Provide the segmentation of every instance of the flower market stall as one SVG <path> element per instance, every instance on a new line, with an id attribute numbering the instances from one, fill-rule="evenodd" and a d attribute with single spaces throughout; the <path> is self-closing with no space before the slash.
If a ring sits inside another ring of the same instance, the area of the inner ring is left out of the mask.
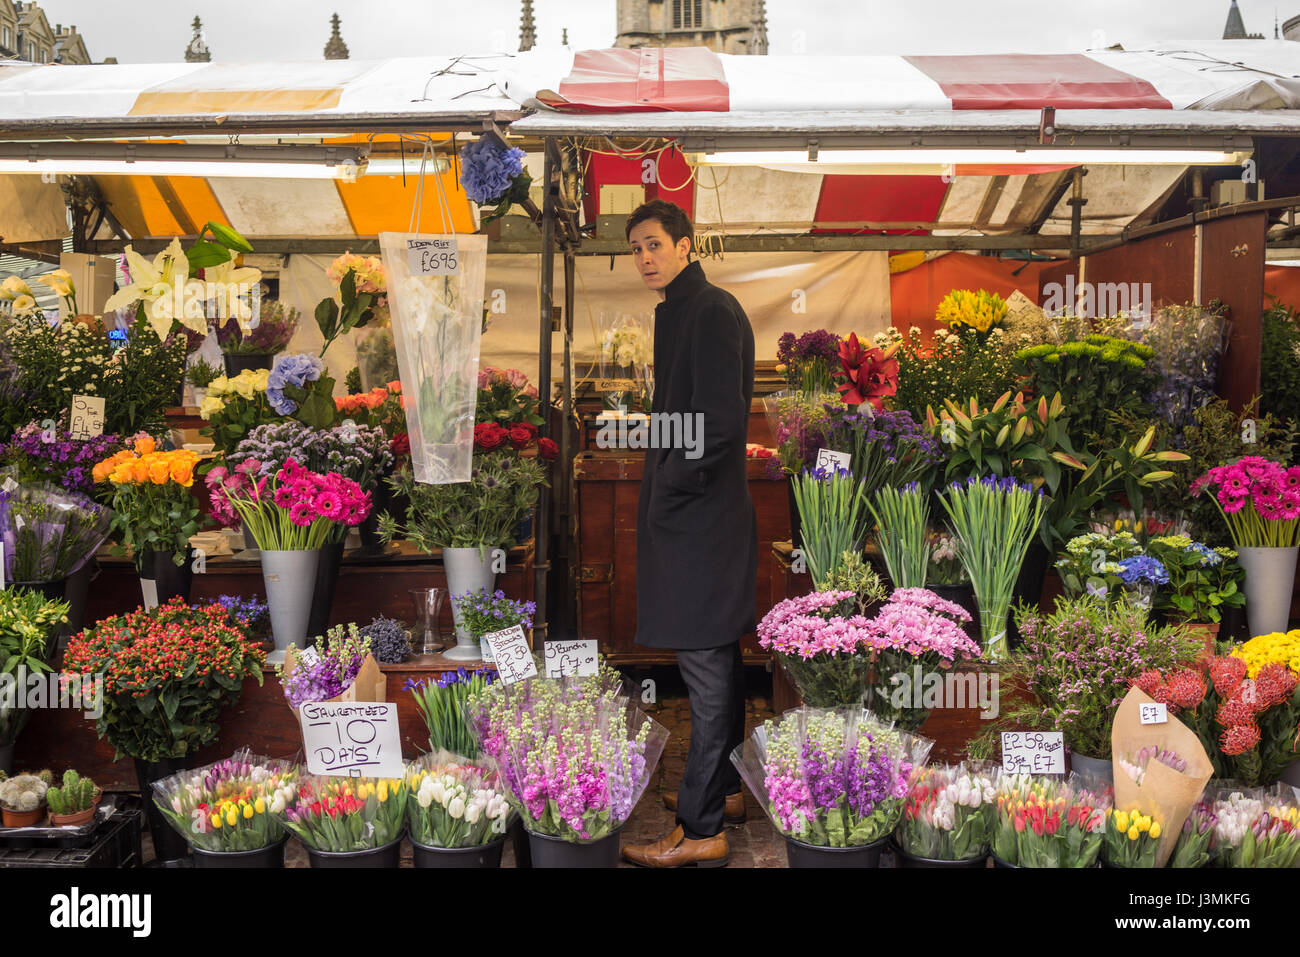
<path id="1" fill-rule="evenodd" d="M 90 814 L 77 840 L 135 813 L 157 860 L 225 866 L 395 867 L 409 848 L 414 866 L 614 866 L 678 734 L 637 677 L 672 656 L 635 646 L 635 506 L 646 446 L 634 438 L 654 393 L 653 330 L 643 290 L 602 258 L 624 253 L 627 203 L 670 198 L 692 215 L 710 276 L 747 305 L 759 352 L 746 467 L 760 547 L 757 629 L 743 640 L 744 663 L 772 669 L 771 703 L 731 758 L 762 814 L 749 816 L 793 866 L 1015 868 L 1290 867 L 1297 855 L 1297 659 L 1292 621 L 1300 504 L 1293 391 L 1299 304 L 1266 300 L 1269 247 L 1285 248 L 1300 201 L 1300 123 L 1283 53 L 1268 43 L 1210 71 L 1165 48 L 1071 56 L 766 58 L 654 49 L 291 64 L 142 65 L 0 72 L 0 144 L 76 189 L 68 255 L 43 245 L 64 238 L 0 216 L 6 246 L 48 257 L 60 315 L 44 315 L 22 278 L 0 282 L 2 387 L 0 672 L 51 673 L 56 691 L 100 693 L 98 709 L 0 701 L 0 767 L 0 806 L 40 840 L 63 814 Z M 377 737 L 335 750 L 311 736 L 364 718 Z M 57 184 L 0 166 L 48 206 Z M 574 643 L 571 671 L 546 653 L 559 639 Z"/>

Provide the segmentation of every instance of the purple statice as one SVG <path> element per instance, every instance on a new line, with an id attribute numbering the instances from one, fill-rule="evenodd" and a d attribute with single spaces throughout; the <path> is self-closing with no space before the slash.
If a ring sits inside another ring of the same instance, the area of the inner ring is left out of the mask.
<path id="1" fill-rule="evenodd" d="M 291 415 L 298 410 L 298 403 L 286 396 L 283 390 L 288 387 L 307 388 L 307 383 L 319 380 L 324 372 L 324 364 L 319 357 L 305 353 L 283 356 L 278 359 L 268 377 L 266 394 L 268 402 L 276 413 L 282 415 Z"/>
<path id="2" fill-rule="evenodd" d="M 460 182 L 469 198 L 480 205 L 497 205 L 510 188 L 516 178 L 522 174 L 526 153 L 521 149 L 507 147 L 495 138 L 485 136 L 465 145 L 460 152 L 462 168 Z"/>
<path id="3" fill-rule="evenodd" d="M 1169 580 L 1168 572 L 1162 562 L 1155 558 L 1145 555 L 1139 555 L 1123 559 L 1118 563 L 1120 567 L 1119 576 L 1125 585 L 1138 584 L 1166 584 Z"/>
<path id="4" fill-rule="evenodd" d="M 0 463 L 16 467 L 22 483 L 49 482 L 70 491 L 89 493 L 94 485 L 92 473 L 95 465 L 128 445 L 128 439 L 115 435 L 101 435 L 86 439 L 76 439 L 65 429 L 42 429 L 39 423 L 33 422 L 16 431 L 0 453 Z"/>

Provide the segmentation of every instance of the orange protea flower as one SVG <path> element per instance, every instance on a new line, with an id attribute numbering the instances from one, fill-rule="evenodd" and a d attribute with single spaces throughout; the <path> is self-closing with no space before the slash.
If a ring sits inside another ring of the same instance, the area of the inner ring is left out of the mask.
<path id="1" fill-rule="evenodd" d="M 1233 756 L 1241 754 L 1252 749 L 1260 743 L 1261 735 L 1259 727 L 1252 722 L 1244 724 L 1237 724 L 1227 728 L 1222 732 L 1220 740 L 1221 748 L 1225 754 Z"/>
<path id="2" fill-rule="evenodd" d="M 1246 675 L 1247 666 L 1244 660 L 1234 657 L 1216 657 L 1210 662 L 1209 669 L 1210 677 L 1216 691 L 1221 697 L 1229 698 L 1237 691 Z"/>
<path id="3" fill-rule="evenodd" d="M 1261 710 L 1283 703 L 1290 699 L 1296 687 L 1297 677 L 1287 665 L 1275 662 L 1262 666 L 1256 674 L 1255 687 L 1257 706 Z"/>
<path id="4" fill-rule="evenodd" d="M 1197 672 L 1189 670 L 1183 670 L 1173 674 L 1168 681 L 1169 697 L 1170 703 L 1181 709 L 1194 709 L 1202 702 L 1207 691 L 1207 687 L 1205 681 Z"/>
<path id="5" fill-rule="evenodd" d="M 1217 710 L 1216 719 L 1220 725 L 1226 727 L 1253 722 L 1257 713 L 1257 708 L 1241 696 L 1236 696 L 1222 703 Z"/>

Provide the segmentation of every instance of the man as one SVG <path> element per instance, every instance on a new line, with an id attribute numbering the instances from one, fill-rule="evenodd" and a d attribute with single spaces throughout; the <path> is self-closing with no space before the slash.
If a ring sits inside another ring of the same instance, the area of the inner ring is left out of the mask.
<path id="1" fill-rule="evenodd" d="M 653 414 L 697 415 L 703 431 L 689 446 L 648 450 L 641 486 L 637 522 L 637 643 L 650 648 L 674 648 L 690 697 L 691 737 L 686 767 L 678 794 L 665 799 L 677 812 L 677 827 L 656 844 L 625 847 L 624 857 L 642 866 L 725 866 L 729 855 L 723 817 L 744 819 L 740 780 L 728 756 L 744 737 L 743 670 L 739 639 L 755 627 L 757 556 L 756 520 L 747 482 L 745 449 L 754 375 L 754 341 L 747 315 L 733 296 L 708 282 L 698 261 L 691 261 L 693 227 L 685 213 L 672 203 L 656 200 L 641 206 L 629 216 L 626 232 L 635 265 L 647 287 L 660 295 L 655 320 Z"/>

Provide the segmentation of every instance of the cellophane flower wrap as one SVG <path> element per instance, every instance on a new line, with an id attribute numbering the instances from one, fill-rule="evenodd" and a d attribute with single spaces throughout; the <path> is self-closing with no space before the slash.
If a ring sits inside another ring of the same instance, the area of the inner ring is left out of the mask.
<path id="1" fill-rule="evenodd" d="M 987 853 L 996 823 L 994 799 L 996 774 L 993 768 L 977 762 L 928 766 L 919 770 L 911 783 L 901 822 L 895 834 L 898 844 L 904 851 L 920 858 L 956 861 L 983 857 Z"/>
<path id="2" fill-rule="evenodd" d="M 408 788 L 405 779 L 305 776 L 299 785 L 297 803 L 286 811 L 285 826 L 310 849 L 334 853 L 343 853 L 369 850 L 385 846 L 402 837 L 405 830 Z"/>
<path id="3" fill-rule="evenodd" d="M 1087 868 L 1095 865 L 1104 840 L 1107 810 L 1111 807 L 1111 796 L 1106 788 L 1082 776 L 1072 775 L 1067 781 L 1057 777 L 1003 773 L 999 779 L 994 799 L 998 821 L 992 844 L 993 853 L 1008 864 L 1034 868 Z"/>
<path id="4" fill-rule="evenodd" d="M 442 751 L 425 755 L 407 768 L 407 819 L 409 834 L 413 842 L 429 847 L 456 848 L 479 846 L 504 838 L 513 813 L 497 771 L 450 752 Z"/>
<path id="5" fill-rule="evenodd" d="M 108 510 L 83 494 L 68 491 L 47 483 L 36 485 L 22 485 L 7 491 L 0 489 L 0 539 L 4 544 L 4 570 L 6 583 L 34 583 L 56 581 L 72 575 L 93 557 L 109 534 L 112 518 Z"/>
<path id="6" fill-rule="evenodd" d="M 822 847 L 849 847 L 869 845 L 888 836 L 899 824 L 911 782 L 926 760 L 933 741 L 889 728 L 860 708 L 815 709 L 806 707 L 790 711 L 757 727 L 747 741 L 733 751 L 730 758 L 780 834 L 802 843 Z"/>
<path id="7" fill-rule="evenodd" d="M 1233 463 L 1213 468 L 1192 483 L 1191 493 L 1197 495 L 1208 489 L 1227 525 L 1236 547 L 1293 547 L 1300 543 L 1300 466 L 1287 467 L 1258 456 L 1246 456 Z"/>
<path id="8" fill-rule="evenodd" d="M 92 471 L 95 464 L 112 456 L 127 444 L 127 438 L 109 434 L 79 440 L 64 428 L 42 428 L 40 422 L 31 422 L 16 431 L 0 452 L 0 464 L 16 469 L 16 478 L 22 484 L 46 482 L 60 486 L 67 491 L 90 494 L 95 486 Z"/>
<path id="9" fill-rule="evenodd" d="M 1300 810 L 1297 806 L 1293 789 L 1287 785 L 1272 790 L 1219 788 L 1212 792 L 1207 789 L 1207 797 L 1213 797 L 1214 835 L 1211 854 L 1213 866 L 1239 868 L 1294 868 L 1300 859 Z"/>
<path id="10" fill-rule="evenodd" d="M 1198 868 L 1206 866 L 1210 861 L 1215 828 L 1218 819 L 1213 810 L 1214 800 L 1203 797 L 1193 808 L 1185 821 L 1167 866 L 1171 868 Z"/>
<path id="11" fill-rule="evenodd" d="M 194 847 L 212 852 L 239 852 L 256 850 L 276 844 L 284 837 L 284 821 L 287 810 L 297 801 L 299 768 L 294 762 L 253 755 L 249 749 L 241 749 L 227 759 L 198 768 L 183 771 L 153 783 L 156 804 L 172 827 Z"/>
<path id="12" fill-rule="evenodd" d="M 634 700 L 611 675 L 603 672 L 593 677 L 556 679 L 534 678 L 508 686 L 501 683 L 490 684 L 468 700 L 467 709 L 484 753 L 495 761 L 527 830 L 577 843 L 590 843 L 615 833 L 627 820 L 648 783 L 666 742 L 668 731 L 633 705 Z"/>
<path id="13" fill-rule="evenodd" d="M 598 355 L 601 378 L 609 383 L 604 392 L 606 408 L 649 412 L 653 386 L 653 324 L 649 316 L 618 313 L 602 313 Z"/>

